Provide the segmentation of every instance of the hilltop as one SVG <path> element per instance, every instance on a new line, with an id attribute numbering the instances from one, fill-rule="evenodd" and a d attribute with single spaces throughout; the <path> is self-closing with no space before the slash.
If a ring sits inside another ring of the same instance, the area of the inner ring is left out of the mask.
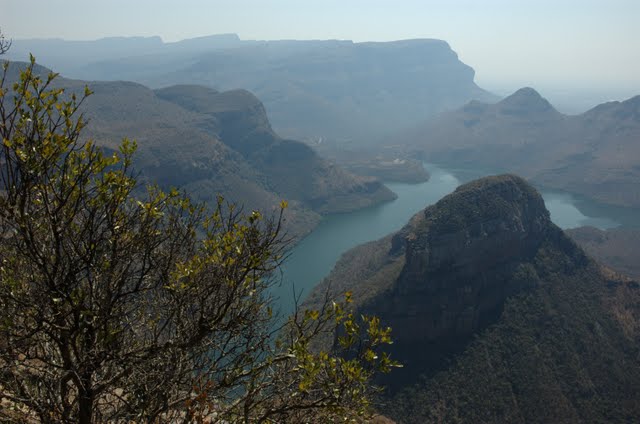
<path id="1" fill-rule="evenodd" d="M 400 423 L 459 422 L 523 423 L 528 422 L 625 422 L 639 419 L 640 367 L 635 359 L 640 352 L 640 284 L 616 276 L 593 261 L 551 221 L 540 194 L 520 177 L 504 175 L 472 181 L 413 217 L 402 230 L 383 239 L 356 248 L 345 254 L 325 281 L 308 300 L 311 305 L 327 287 L 336 292 L 351 290 L 359 301 L 358 312 L 374 314 L 393 328 L 392 356 L 404 363 L 404 368 L 380 381 L 388 388 L 380 411 Z"/>

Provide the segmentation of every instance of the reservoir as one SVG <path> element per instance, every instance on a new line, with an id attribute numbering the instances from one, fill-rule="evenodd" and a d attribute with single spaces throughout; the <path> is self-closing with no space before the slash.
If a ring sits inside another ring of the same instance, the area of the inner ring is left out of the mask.
<path id="1" fill-rule="evenodd" d="M 328 275 L 341 255 L 351 248 L 363 243 L 381 238 L 399 229 L 407 223 L 410 217 L 427 206 L 435 203 L 463 183 L 480 176 L 478 173 L 457 170 L 430 164 L 424 164 L 431 176 L 428 181 L 416 184 L 386 183 L 388 187 L 398 195 L 397 200 L 344 214 L 338 214 L 325 217 L 318 227 L 294 247 L 282 268 L 281 283 L 273 289 L 273 294 L 279 299 L 278 303 L 286 315 L 293 311 L 294 304 L 294 292 L 302 300 L 318 282 Z M 623 224 L 637 226 L 637 214 L 633 211 L 601 206 L 562 192 L 552 191 L 539 188 L 554 223 L 564 229 L 587 225 L 603 229 L 615 227 Z"/>

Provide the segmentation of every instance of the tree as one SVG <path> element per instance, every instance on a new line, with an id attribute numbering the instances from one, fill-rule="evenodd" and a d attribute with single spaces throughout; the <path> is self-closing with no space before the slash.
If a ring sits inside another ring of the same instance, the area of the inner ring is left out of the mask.
<path id="1" fill-rule="evenodd" d="M 0 31 L 0 55 L 6 53 L 9 49 L 11 45 L 11 40 L 7 40 L 1 30 Z"/>
<path id="2" fill-rule="evenodd" d="M 111 156 L 80 136 L 86 124 L 79 110 L 90 89 L 79 97 L 55 86 L 56 74 L 36 75 L 34 58 L 9 89 L 10 66 L 6 62 L 0 83 L 0 238 L 0 387 L 2 420 L 87 423 L 99 421 L 294 422 L 353 419 L 368 415 L 373 373 L 388 370 L 395 364 L 379 349 L 389 342 L 390 329 L 381 327 L 376 317 L 356 317 L 349 310 L 350 296 L 338 303 L 327 300 L 322 310 L 299 310 L 287 321 L 277 317 L 269 290 L 286 247 L 280 231 L 285 202 L 277 215 L 269 218 L 256 211 L 247 214 L 220 198 L 212 208 L 192 203 L 188 196 L 174 189 L 166 192 L 156 186 L 140 187 L 131 169 L 136 144 L 125 139 Z M 311 349 L 315 339 L 327 333 L 338 334 L 335 349 Z"/>

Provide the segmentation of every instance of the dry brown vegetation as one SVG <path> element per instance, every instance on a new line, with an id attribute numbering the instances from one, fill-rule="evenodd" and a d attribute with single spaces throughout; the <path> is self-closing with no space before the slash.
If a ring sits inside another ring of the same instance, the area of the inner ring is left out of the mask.
<path id="1" fill-rule="evenodd" d="M 617 228 L 605 230 L 600 230 L 593 227 L 579 227 L 581 228 L 571 229 L 566 231 L 568 235 L 572 238 L 591 256 L 603 264 L 627 276 L 640 281 L 640 230 L 632 228 Z"/>

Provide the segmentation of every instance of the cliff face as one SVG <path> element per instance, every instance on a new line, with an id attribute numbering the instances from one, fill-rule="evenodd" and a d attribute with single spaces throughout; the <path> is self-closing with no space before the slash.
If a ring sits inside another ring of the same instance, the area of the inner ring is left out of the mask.
<path id="1" fill-rule="evenodd" d="M 485 178 L 467 184 L 418 214 L 398 233 L 347 252 L 318 292 L 330 285 L 340 291 L 349 290 L 362 299 L 358 312 L 376 315 L 393 329 L 390 354 L 405 366 L 378 381 L 386 387 L 387 400 L 380 411 L 400 423 L 454 422 L 513 423 L 546 422 L 636 422 L 640 416 L 640 364 L 640 284 L 618 277 L 600 267 L 551 222 L 541 196 L 519 176 L 505 175 Z M 354 259 L 359 254 L 367 258 Z"/>
<path id="2" fill-rule="evenodd" d="M 496 317 L 505 298 L 523 288 L 526 281 L 510 281 L 514 270 L 521 261 L 531 259 L 543 241 L 553 233 L 550 219 L 541 196 L 520 178 L 513 176 L 501 176 L 482 180 L 461 187 L 452 194 L 424 211 L 418 222 L 397 235 L 405 244 L 405 266 L 392 292 L 392 301 L 379 302 L 375 308 L 381 312 L 394 311 L 391 324 L 397 337 L 431 342 L 445 335 L 472 333 Z"/>
<path id="3" fill-rule="evenodd" d="M 222 142 L 247 158 L 255 151 L 275 142 L 278 137 L 273 131 L 269 122 L 265 108 L 258 98 L 246 90 L 233 90 L 221 93 L 215 90 L 201 86 L 177 85 L 153 91 L 157 96 L 194 112 L 204 114 L 210 119 L 198 124 L 204 129 L 214 132 Z"/>
<path id="4" fill-rule="evenodd" d="M 245 90 L 234 90 L 221 93 L 205 87 L 183 85 L 170 87 L 155 91 L 156 96 L 204 116 L 196 125 L 208 132 L 212 133 L 223 143 L 234 151 L 239 153 L 253 168 L 265 176 L 267 188 L 285 198 L 299 200 L 308 208 L 322 214 L 349 211 L 381 202 L 391 200 L 396 196 L 379 181 L 375 179 L 356 176 L 322 158 L 310 147 L 299 141 L 282 139 L 272 129 L 264 106 L 256 96 Z"/>
<path id="5" fill-rule="evenodd" d="M 296 139 L 332 139 L 342 141 L 357 139 L 362 142 L 415 125 L 427 116 L 460 106 L 472 99 L 491 101 L 498 99 L 474 84 L 474 70 L 462 62 L 445 41 L 429 39 L 358 43 L 336 40 L 317 40 L 245 41 L 229 35 L 189 40 L 177 43 L 164 43 L 151 39 L 131 39 L 131 45 L 127 48 L 126 39 L 116 43 L 112 40 L 78 43 L 49 40 L 15 41 L 9 53 L 12 58 L 25 60 L 31 51 L 44 63 L 67 75 L 86 80 L 132 80 L 155 88 L 179 84 L 194 84 L 217 88 L 223 91 L 244 88 L 254 93 L 265 103 L 272 124 L 279 134 Z M 149 49 L 144 55 L 138 53 L 144 45 Z M 105 44 L 112 44 L 113 48 L 105 49 Z"/>
<path id="6" fill-rule="evenodd" d="M 523 270 L 524 264 L 532 262 L 540 247 L 550 240 L 564 244 L 571 254 L 579 258 L 581 254 L 551 222 L 542 198 L 532 187 L 519 177 L 510 174 L 482 179 L 465 185 L 418 215 L 392 239 L 392 250 L 404 251 L 405 264 L 392 289 L 364 307 L 365 311 L 384 317 L 386 323 L 394 329 L 393 355 L 406 365 L 386 382 L 392 389 L 405 384 L 421 373 L 431 374 L 441 369 L 451 355 L 461 351 L 475 334 L 498 320 L 508 297 L 533 287 L 536 280 Z"/>
<path id="7" fill-rule="evenodd" d="M 196 58 L 193 64 L 186 64 L 180 71 L 165 75 L 151 76 L 148 82 L 155 85 L 196 80 L 199 84 L 224 88 L 245 87 L 256 93 L 265 103 L 273 124 L 279 133 L 294 138 L 356 139 L 362 141 L 414 125 L 424 117 L 459 106 L 472 99 L 493 100 L 493 96 L 474 84 L 474 70 L 459 60 L 455 53 L 445 41 L 425 39 L 378 43 L 356 43 L 340 41 L 316 42 L 285 42 L 272 41 L 247 47 L 209 53 Z"/>

